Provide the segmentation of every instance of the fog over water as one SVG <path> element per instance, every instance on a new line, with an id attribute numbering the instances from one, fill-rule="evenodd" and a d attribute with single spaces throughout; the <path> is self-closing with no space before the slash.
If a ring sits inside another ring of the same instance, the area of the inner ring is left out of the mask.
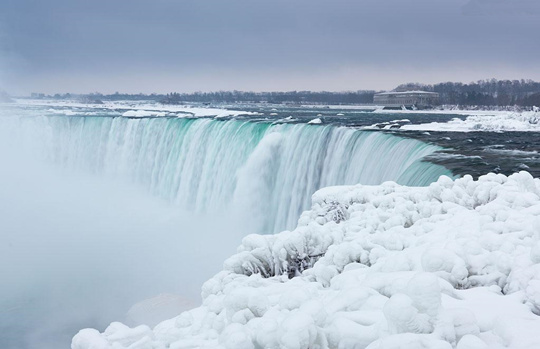
<path id="1" fill-rule="evenodd" d="M 90 326 L 103 328 L 113 320 L 126 321 L 126 313 L 134 303 L 164 293 L 172 293 L 186 299 L 186 304 L 198 304 L 201 283 L 221 269 L 222 261 L 234 251 L 241 237 L 236 232 L 231 221 L 214 213 L 206 216 L 184 213 L 126 183 L 53 167 L 40 161 L 35 147 L 22 145 L 21 140 L 28 145 L 29 139 L 22 139 L 3 124 L 0 133 L 0 156 L 2 163 L 0 174 L 0 229 L 2 236 L 0 247 L 0 273 L 2 280 L 0 291 L 0 343 L 2 348 L 66 348 L 72 337 L 79 329 Z"/>

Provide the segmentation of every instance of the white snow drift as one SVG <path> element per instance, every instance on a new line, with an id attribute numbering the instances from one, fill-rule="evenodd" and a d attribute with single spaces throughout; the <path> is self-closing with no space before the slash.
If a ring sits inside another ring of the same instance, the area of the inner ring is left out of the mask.
<path id="1" fill-rule="evenodd" d="M 119 112 L 122 116 L 131 118 L 154 117 L 188 117 L 192 118 L 205 117 L 207 118 L 212 117 L 216 118 L 233 117 L 241 115 L 258 115 L 258 113 L 203 106 L 191 105 L 167 105 L 158 103 L 154 101 L 106 101 L 101 104 L 96 104 L 80 102 L 69 100 L 45 100 L 19 99 L 15 101 L 21 105 L 50 107 L 49 112 L 53 114 L 61 114 L 70 116 L 81 115 L 91 115 L 94 113 L 88 110 L 100 111 L 98 110 L 106 110 L 109 112 Z"/>
<path id="2" fill-rule="evenodd" d="M 237 253 L 226 261 L 223 270 L 203 285 L 203 305 L 156 326 L 153 330 L 146 326 L 132 328 L 114 322 L 102 334 L 93 329 L 84 329 L 75 336 L 72 343 L 73 349 L 140 348 L 412 348 L 540 348 L 540 185 L 540 181 L 524 171 L 510 176 L 490 174 L 475 181 L 469 176 L 454 181 L 444 176 L 427 188 L 406 187 L 390 182 L 377 186 L 349 186 L 325 188 L 313 195 L 312 209 L 303 213 L 295 230 L 267 236 L 253 235 L 245 237 Z"/>
<path id="3" fill-rule="evenodd" d="M 436 122 L 420 124 L 409 124 L 401 126 L 400 128 L 406 130 L 438 131 L 457 132 L 485 131 L 492 132 L 517 131 L 540 131 L 540 113 L 536 112 L 524 112 L 520 113 L 504 112 L 484 112 L 468 116 L 464 120 L 455 118 L 446 123 L 440 123 Z"/>

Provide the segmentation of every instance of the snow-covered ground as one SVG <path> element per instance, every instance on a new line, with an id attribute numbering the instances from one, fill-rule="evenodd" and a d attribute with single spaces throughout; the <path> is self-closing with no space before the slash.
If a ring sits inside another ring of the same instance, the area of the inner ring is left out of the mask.
<path id="1" fill-rule="evenodd" d="M 520 113 L 508 112 L 483 112 L 468 116 L 463 120 L 455 118 L 446 123 L 440 123 L 434 122 L 430 123 L 402 125 L 400 129 L 409 130 L 436 131 L 464 132 L 479 131 L 499 132 L 510 131 L 540 131 L 540 113 L 536 112 L 524 112 Z"/>
<path id="2" fill-rule="evenodd" d="M 449 109 L 441 110 L 388 110 L 378 109 L 373 112 L 379 114 L 387 114 L 395 118 L 396 114 L 413 115 L 425 115 L 427 122 L 432 115 L 460 115 L 464 118 L 454 118 L 447 122 L 437 122 L 411 123 L 409 119 L 401 119 L 375 123 L 369 126 L 363 127 L 365 129 L 395 129 L 421 131 L 467 132 L 483 131 L 490 132 L 520 131 L 523 132 L 536 132 L 540 131 L 540 112 L 536 111 L 513 112 L 509 111 L 458 110 Z"/>
<path id="3" fill-rule="evenodd" d="M 301 107 L 306 108 L 311 108 L 318 109 L 325 108 L 330 109 L 351 110 L 359 110 L 372 111 L 376 109 L 382 109 L 383 107 L 384 106 L 370 105 L 331 105 L 311 104 L 302 104 Z"/>
<path id="4" fill-rule="evenodd" d="M 157 103 L 153 101 L 104 101 L 103 104 L 85 103 L 68 100 L 49 100 L 17 99 L 16 103 L 33 106 L 49 106 L 52 108 L 70 108 L 56 110 L 58 113 L 68 115 L 79 115 L 76 108 L 85 109 L 80 111 L 80 115 L 89 115 L 88 109 L 97 109 L 118 110 L 122 111 L 122 116 L 129 117 L 161 117 L 165 116 L 192 117 L 214 117 L 218 118 L 235 116 L 240 115 L 257 115 L 257 113 L 224 109 L 220 108 L 204 107 L 192 105 L 169 105 Z"/>
<path id="5" fill-rule="evenodd" d="M 237 254 L 225 261 L 223 270 L 204 284 L 202 305 L 151 328 L 144 326 L 130 328 L 120 323 L 113 323 L 102 333 L 92 329 L 83 329 L 73 338 L 72 349 L 141 348 L 438 348 L 478 349 L 483 348 L 540 348 L 540 193 L 540 181 L 524 171 L 510 176 L 489 174 L 474 182 L 470 175 L 454 181 L 444 176 L 427 188 L 405 187 L 389 182 L 376 186 L 346 186 L 325 188 L 314 194 L 312 209 L 303 213 L 295 230 L 273 235 L 250 235 L 244 238 Z"/>

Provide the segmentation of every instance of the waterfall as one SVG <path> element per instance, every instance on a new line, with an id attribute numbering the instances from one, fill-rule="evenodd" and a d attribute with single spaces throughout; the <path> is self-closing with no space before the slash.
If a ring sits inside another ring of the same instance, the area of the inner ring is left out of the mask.
<path id="1" fill-rule="evenodd" d="M 293 228 L 301 212 L 309 207 L 311 195 L 318 189 L 326 186 L 363 183 L 376 185 L 389 180 L 412 186 L 424 186 L 434 181 L 441 175 L 452 175 L 446 168 L 421 160 L 441 148 L 415 140 L 403 138 L 381 132 L 360 131 L 345 127 L 298 124 L 278 124 L 232 120 L 224 121 L 208 119 L 163 118 L 130 119 L 121 117 L 78 116 L 44 116 L 50 133 L 47 139 L 49 143 L 48 154 L 52 160 L 65 166 L 116 177 L 142 185 L 153 194 L 167 199 L 184 209 L 200 212 L 235 208 L 235 212 L 242 212 L 250 222 L 250 232 L 271 233 Z"/>

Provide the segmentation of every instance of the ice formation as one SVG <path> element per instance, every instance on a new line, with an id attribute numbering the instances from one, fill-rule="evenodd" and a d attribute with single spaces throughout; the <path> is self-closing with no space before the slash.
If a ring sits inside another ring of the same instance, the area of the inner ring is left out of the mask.
<path id="1" fill-rule="evenodd" d="M 213 117 L 217 118 L 230 117 L 241 115 L 258 115 L 254 112 L 230 110 L 221 108 L 203 107 L 191 105 L 165 105 L 157 103 L 153 101 L 105 101 L 101 104 L 96 104 L 79 102 L 68 100 L 42 100 L 20 99 L 16 102 L 21 105 L 34 106 L 41 106 L 55 108 L 69 108 L 67 109 L 49 109 L 54 114 L 62 114 L 70 116 L 77 115 L 92 115 L 87 112 L 76 109 L 106 110 L 108 112 L 122 111 L 121 114 L 125 117 L 135 118 L 172 116 L 196 118 L 201 117 Z"/>
<path id="2" fill-rule="evenodd" d="M 496 132 L 511 131 L 540 131 L 540 114 L 537 112 L 524 112 L 520 113 L 504 112 L 482 112 L 475 115 L 470 115 L 463 119 L 455 118 L 446 123 L 435 122 L 420 124 L 409 124 L 401 126 L 401 129 L 410 130 L 435 131 L 461 132 L 482 131 Z M 473 113 L 468 110 L 467 113 Z"/>
<path id="3" fill-rule="evenodd" d="M 81 330 L 73 339 L 72 349 L 153 348 L 386 348 L 540 348 L 540 182 L 525 171 L 509 176 L 489 174 L 474 181 L 469 175 L 454 181 L 444 176 L 428 187 L 407 187 L 388 182 L 378 186 L 345 186 L 324 188 L 312 196 L 312 209 L 303 213 L 295 230 L 273 235 L 250 235 L 244 238 L 237 254 L 225 261 L 223 270 L 203 285 L 203 305 L 164 322 L 151 329 L 145 325 L 132 328 L 114 322 L 102 333 L 92 329 Z"/>
<path id="4" fill-rule="evenodd" d="M 140 109 L 136 110 L 129 110 L 123 113 L 122 116 L 127 117 L 163 117 L 168 115 L 168 113 L 166 112 L 161 112 L 151 111 Z"/>

